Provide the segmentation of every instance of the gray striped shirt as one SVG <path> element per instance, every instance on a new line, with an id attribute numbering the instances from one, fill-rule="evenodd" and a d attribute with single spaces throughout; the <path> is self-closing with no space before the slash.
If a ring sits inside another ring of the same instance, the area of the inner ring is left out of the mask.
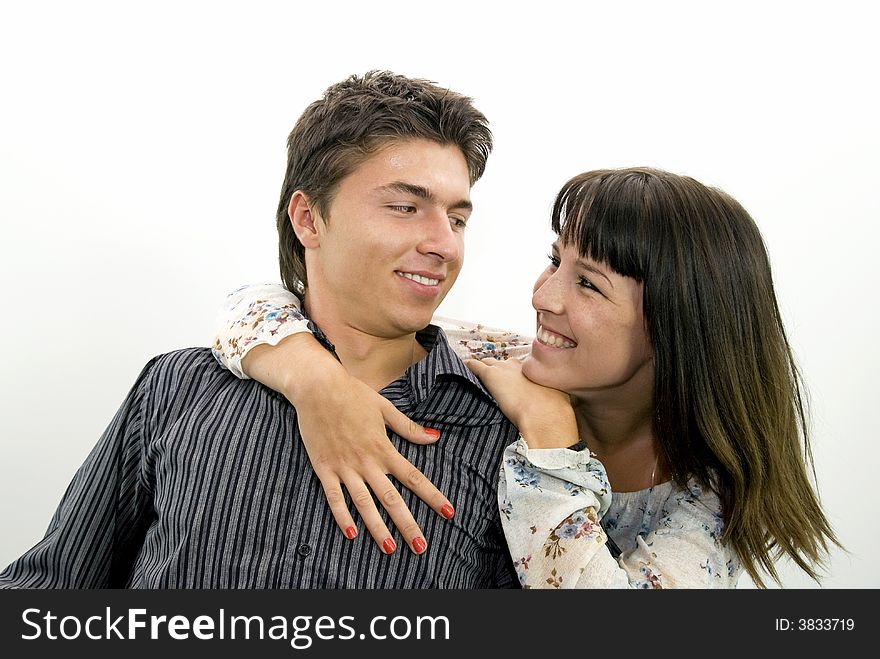
<path id="1" fill-rule="evenodd" d="M 432 325 L 417 336 L 429 354 L 381 392 L 402 411 L 443 434 L 436 445 L 419 447 L 391 434 L 394 445 L 450 498 L 457 510 L 452 521 L 441 518 L 408 490 L 399 489 L 430 544 L 427 552 L 417 557 L 392 530 L 400 549 L 388 556 L 382 553 L 366 532 L 349 542 L 335 524 L 301 441 L 295 411 L 284 397 L 252 380 L 240 380 L 218 365 L 207 348 L 190 348 L 162 355 L 150 360 L 100 440 L 73 478 L 42 540 L 0 573 L 0 588 L 490 588 L 519 586 L 502 535 L 496 496 L 498 471 L 503 448 L 518 436 L 482 386 L 450 348 L 443 333 Z"/>

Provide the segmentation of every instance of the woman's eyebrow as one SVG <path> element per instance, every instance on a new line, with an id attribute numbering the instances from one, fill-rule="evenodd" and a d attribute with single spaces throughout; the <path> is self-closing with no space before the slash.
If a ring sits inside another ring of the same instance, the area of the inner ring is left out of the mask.
<path id="1" fill-rule="evenodd" d="M 613 284 L 607 275 L 602 271 L 595 266 L 588 262 L 580 258 L 576 263 L 582 268 L 603 278 L 607 281 L 609 285 L 612 289 L 614 288 Z"/>

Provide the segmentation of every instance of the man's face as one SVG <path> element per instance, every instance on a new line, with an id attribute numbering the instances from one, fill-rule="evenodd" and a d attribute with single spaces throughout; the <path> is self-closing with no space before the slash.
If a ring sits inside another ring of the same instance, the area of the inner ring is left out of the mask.
<path id="1" fill-rule="evenodd" d="M 434 312 L 457 278 L 464 257 L 463 230 L 471 212 L 469 173 L 464 156 L 457 147 L 440 145 L 426 140 L 410 140 L 383 147 L 340 182 L 327 212 L 326 221 L 315 215 L 315 225 L 319 240 L 318 248 L 306 250 L 309 287 L 305 302 L 320 324 L 320 316 L 376 336 L 393 338 L 420 330 L 429 323 Z"/>

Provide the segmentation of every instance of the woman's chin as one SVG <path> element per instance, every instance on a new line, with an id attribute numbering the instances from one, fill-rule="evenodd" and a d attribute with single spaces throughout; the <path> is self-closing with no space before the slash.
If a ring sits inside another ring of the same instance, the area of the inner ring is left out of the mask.
<path id="1" fill-rule="evenodd" d="M 544 386 L 552 386 L 552 375 L 549 369 L 532 355 L 528 355 L 523 361 L 522 370 L 523 375 L 531 381 Z"/>

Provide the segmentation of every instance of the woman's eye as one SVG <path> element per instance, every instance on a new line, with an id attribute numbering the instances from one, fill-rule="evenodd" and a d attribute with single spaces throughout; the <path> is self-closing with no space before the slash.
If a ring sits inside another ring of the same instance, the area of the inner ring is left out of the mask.
<path id="1" fill-rule="evenodd" d="M 548 254 L 548 258 L 553 267 L 554 267 L 558 268 L 560 264 L 560 259 L 552 254 Z"/>
<path id="2" fill-rule="evenodd" d="M 585 277 L 581 276 L 578 279 L 578 285 L 582 287 L 600 292 L 592 283 L 590 280 Z"/>

